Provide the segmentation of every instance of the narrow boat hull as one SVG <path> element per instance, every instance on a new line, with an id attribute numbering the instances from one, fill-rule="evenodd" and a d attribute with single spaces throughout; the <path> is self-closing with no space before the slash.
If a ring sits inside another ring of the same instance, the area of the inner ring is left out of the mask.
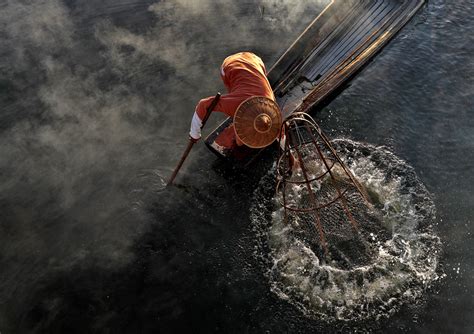
<path id="1" fill-rule="evenodd" d="M 320 105 L 340 87 L 355 75 L 376 53 L 380 51 L 415 14 L 424 4 L 425 0 L 333 0 L 271 68 L 268 75 L 269 80 L 272 85 L 284 118 L 285 119 L 295 112 L 306 112 Z M 215 140 L 220 133 L 233 122 L 230 118 L 222 123 L 206 138 L 205 142 L 209 149 L 222 158 L 239 161 L 244 164 L 251 162 L 259 151 L 245 148 L 238 148 L 222 152 L 216 149 Z"/>

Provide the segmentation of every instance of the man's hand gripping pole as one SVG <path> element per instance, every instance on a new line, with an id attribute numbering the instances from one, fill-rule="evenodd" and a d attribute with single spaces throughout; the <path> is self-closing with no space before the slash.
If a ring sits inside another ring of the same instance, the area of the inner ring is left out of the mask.
<path id="1" fill-rule="evenodd" d="M 172 185 L 176 177 L 184 162 L 188 156 L 193 146 L 193 145 L 198 141 L 190 137 L 188 145 L 180 161 L 174 171 L 170 179 L 167 184 L 167 186 L 168 186 Z M 222 93 L 218 93 L 212 101 L 210 105 L 207 109 L 206 115 L 202 121 L 202 124 L 201 129 L 204 127 L 214 109 L 217 105 L 220 99 Z"/>

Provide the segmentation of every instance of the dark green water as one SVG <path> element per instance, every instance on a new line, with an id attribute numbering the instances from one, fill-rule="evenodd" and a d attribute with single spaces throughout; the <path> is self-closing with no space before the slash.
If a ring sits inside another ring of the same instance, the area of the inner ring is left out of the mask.
<path id="1" fill-rule="evenodd" d="M 0 333 L 171 332 L 341 332 L 358 331 L 472 333 L 474 329 L 473 197 L 474 173 L 474 84 L 473 1 L 430 1 L 398 36 L 352 81 L 350 86 L 315 116 L 329 135 L 386 146 L 415 169 L 421 181 L 432 194 L 437 210 L 436 232 L 443 240 L 442 268 L 447 277 L 427 291 L 417 305 L 407 305 L 389 319 L 354 324 L 336 323 L 328 324 L 307 318 L 297 309 L 273 294 L 253 254 L 254 240 L 249 212 L 253 194 L 261 174 L 229 170 L 201 145 L 195 148 L 177 183 L 181 186 L 160 193 L 161 177 L 169 175 L 186 144 L 187 131 L 196 101 L 221 89 L 218 68 L 223 58 L 236 51 L 250 50 L 259 54 L 270 66 L 323 7 L 324 1 L 168 1 L 2 0 L 0 4 Z M 209 129 L 223 117 L 212 116 Z"/>

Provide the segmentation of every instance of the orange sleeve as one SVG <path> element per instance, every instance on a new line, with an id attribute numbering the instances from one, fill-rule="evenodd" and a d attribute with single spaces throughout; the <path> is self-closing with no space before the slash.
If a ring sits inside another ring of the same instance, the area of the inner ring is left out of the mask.
<path id="1" fill-rule="evenodd" d="M 222 112 L 228 116 L 233 117 L 237 108 L 240 104 L 242 102 L 242 98 L 239 96 L 235 96 L 232 94 L 222 95 L 219 101 L 214 110 L 214 111 L 218 112 Z M 207 111 L 213 100 L 215 96 L 212 96 L 207 98 L 200 100 L 196 107 L 196 113 L 201 120 L 205 118 Z"/>

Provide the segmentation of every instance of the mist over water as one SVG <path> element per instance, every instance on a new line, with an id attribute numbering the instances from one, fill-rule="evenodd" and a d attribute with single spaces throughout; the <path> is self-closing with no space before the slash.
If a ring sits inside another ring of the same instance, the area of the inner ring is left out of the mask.
<path id="1" fill-rule="evenodd" d="M 224 58 L 235 51 L 250 50 L 260 55 L 269 67 L 323 8 L 327 1 L 266 0 L 252 1 L 170 1 L 2 0 L 0 8 L 0 332 L 138 332 L 192 330 L 202 332 L 279 332 L 341 329 L 308 320 L 298 309 L 274 296 L 253 253 L 254 236 L 250 220 L 251 195 L 271 162 L 272 157 L 251 173 L 236 172 L 221 164 L 201 145 L 197 145 L 174 188 L 164 193 L 157 191 L 172 170 L 186 144 L 189 123 L 197 100 L 224 90 L 219 77 L 219 66 Z M 448 278 L 436 290 L 426 293 L 427 302 L 418 310 L 402 309 L 390 322 L 375 326 L 408 329 L 472 332 L 473 289 L 472 236 L 473 199 L 472 195 L 474 150 L 472 112 L 474 67 L 472 59 L 472 1 L 447 2 L 432 0 L 342 94 L 316 116 L 329 134 L 388 146 L 411 165 L 432 194 L 438 211 L 438 230 L 445 246 L 444 266 Z M 207 130 L 224 118 L 213 114 Z"/>
<path id="2" fill-rule="evenodd" d="M 3 99 L 1 164 L 3 180 L 2 193 L 6 202 L 8 225 L 16 225 L 19 219 L 26 225 L 18 231 L 27 233 L 44 222 L 40 216 L 49 221 L 54 213 L 41 213 L 44 209 L 56 211 L 74 222 L 61 224 L 66 237 L 71 232 L 69 243 L 82 238 L 71 230 L 77 223 L 85 239 L 98 239 L 107 244 L 118 243 L 117 252 L 125 253 L 116 259 L 128 256 L 126 244 L 133 242 L 133 236 L 144 227 L 134 217 L 131 222 L 116 220 L 128 211 L 129 180 L 138 172 L 163 166 L 166 175 L 180 152 L 180 146 L 186 142 L 186 131 L 195 101 L 205 94 L 212 94 L 219 86 L 216 72 L 223 56 L 239 48 L 249 48 L 257 43 L 258 37 L 246 32 L 253 25 L 240 24 L 235 13 L 242 9 L 232 2 L 219 4 L 178 1 L 112 4 L 75 1 L 64 2 L 49 0 L 25 2 L 8 1 L 2 6 L 1 21 L 6 29 L 2 41 L 2 95 Z M 216 25 L 217 17 L 207 18 L 210 6 L 221 10 L 232 22 Z M 127 26 L 122 15 L 142 17 L 148 25 L 139 28 Z M 235 43 L 234 48 L 222 44 L 220 52 L 204 52 L 207 47 L 217 45 L 219 41 Z M 267 45 L 267 54 L 272 54 L 282 48 Z M 277 30 L 269 23 L 265 28 L 269 31 Z M 14 208 L 24 200 L 26 207 Z M 65 255 L 63 243 L 57 248 Z M 28 215 L 23 220 L 16 215 Z M 280 26 L 278 34 L 286 28 Z M 238 26 L 230 33 L 232 25 Z"/>

